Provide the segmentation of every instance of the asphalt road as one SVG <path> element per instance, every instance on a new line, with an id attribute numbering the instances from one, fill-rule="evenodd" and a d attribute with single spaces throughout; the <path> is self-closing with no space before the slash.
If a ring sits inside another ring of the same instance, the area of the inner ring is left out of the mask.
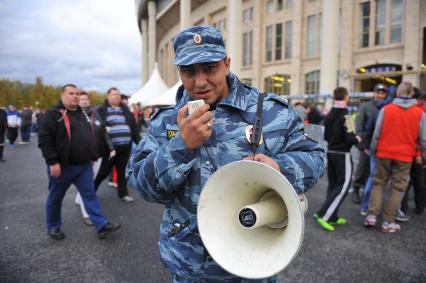
<path id="1" fill-rule="evenodd" d="M 66 238 L 62 241 L 51 240 L 46 234 L 44 220 L 44 204 L 47 193 L 47 182 L 46 169 L 40 152 L 36 146 L 35 136 L 30 145 L 18 145 L 16 149 L 5 148 L 5 163 L 0 163 L 0 282 L 170 282 L 170 277 L 159 261 L 158 248 L 159 225 L 162 209 L 161 205 L 147 203 L 131 192 L 136 199 L 135 203 L 127 204 L 119 200 L 114 189 L 109 187 L 105 181 L 99 190 L 99 197 L 104 211 L 108 218 L 121 223 L 123 227 L 106 240 L 98 240 L 95 235 L 95 230 L 83 223 L 79 209 L 74 202 L 76 188 L 70 188 L 64 201 L 62 210 L 63 228 Z M 411 195 L 409 214 L 412 220 L 402 225 L 403 231 L 397 234 L 384 234 L 377 228 L 367 230 L 363 227 L 359 209 L 347 199 L 340 209 L 340 215 L 348 218 L 349 224 L 338 227 L 334 233 L 326 232 L 315 223 L 312 214 L 318 210 L 325 197 L 326 181 L 324 177 L 307 195 L 309 202 L 309 209 L 306 218 L 305 236 L 301 250 L 297 258 L 279 275 L 283 282 L 426 282 L 426 214 L 419 216 L 411 212 L 414 205 Z"/>

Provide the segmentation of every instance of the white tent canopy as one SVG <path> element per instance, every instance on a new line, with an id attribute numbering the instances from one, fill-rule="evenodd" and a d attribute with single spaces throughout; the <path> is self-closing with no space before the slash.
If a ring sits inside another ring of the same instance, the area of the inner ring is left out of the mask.
<path id="1" fill-rule="evenodd" d="M 181 85 L 181 83 L 179 80 L 174 86 L 159 96 L 156 97 L 150 100 L 143 105 L 146 106 L 168 106 L 175 105 L 176 103 L 175 98 L 176 100 L 176 94 L 178 89 Z"/>
<path id="2" fill-rule="evenodd" d="M 140 103 L 144 107 L 147 102 L 152 99 L 159 96 L 164 93 L 169 89 L 162 79 L 159 72 L 156 64 L 154 69 L 149 79 L 144 85 L 144 86 L 131 96 L 129 100 L 129 104 L 133 104 Z"/>

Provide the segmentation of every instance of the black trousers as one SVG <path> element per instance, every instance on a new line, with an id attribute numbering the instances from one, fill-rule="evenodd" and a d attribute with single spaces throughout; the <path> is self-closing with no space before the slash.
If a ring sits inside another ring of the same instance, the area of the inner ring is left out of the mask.
<path id="1" fill-rule="evenodd" d="M 4 145 L 5 138 L 4 140 L 5 132 L 3 131 L 1 132 L 0 133 L 0 159 L 4 158 L 3 157 Z"/>
<path id="2" fill-rule="evenodd" d="M 422 165 L 420 165 L 413 161 L 410 173 L 410 180 L 408 186 L 401 203 L 401 209 L 405 214 L 408 209 L 408 199 L 409 191 L 412 185 L 414 191 L 414 195 L 415 205 L 416 209 L 420 210 L 425 208 L 426 204 L 426 174 L 425 170 Z"/>
<path id="3" fill-rule="evenodd" d="M 327 221 L 336 221 L 338 218 L 338 210 L 341 204 L 342 204 L 350 186 L 351 179 L 352 175 L 352 162 L 351 157 L 349 152 L 343 152 L 339 153 L 331 152 L 327 153 L 328 162 L 328 166 L 327 170 L 328 178 L 329 185 L 328 186 L 326 199 L 321 208 L 317 213 L 317 215 Z"/>
<path id="4" fill-rule="evenodd" d="M 354 176 L 353 184 L 354 190 L 359 190 L 359 188 L 364 187 L 370 174 L 370 159 L 368 155 L 364 153 L 364 151 L 359 150 L 359 160 Z"/>
<path id="5" fill-rule="evenodd" d="M 112 170 L 113 166 L 115 166 L 117 171 L 118 193 L 119 198 L 122 198 L 128 195 L 127 183 L 125 177 L 125 169 L 130 155 L 131 145 L 124 145 L 115 147 L 116 154 L 111 160 L 107 157 L 103 157 L 99 171 L 95 179 L 95 189 L 96 191 L 103 180 L 109 175 Z"/>
<path id="6" fill-rule="evenodd" d="M 7 129 L 8 137 L 10 144 L 14 144 L 18 136 L 18 128 L 9 128 Z"/>

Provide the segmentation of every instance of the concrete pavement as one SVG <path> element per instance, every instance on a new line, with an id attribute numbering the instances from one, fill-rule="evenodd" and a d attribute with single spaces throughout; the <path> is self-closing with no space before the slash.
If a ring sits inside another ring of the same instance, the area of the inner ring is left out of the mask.
<path id="1" fill-rule="evenodd" d="M 63 220 L 63 227 L 66 237 L 63 241 L 52 241 L 46 234 L 44 220 L 44 204 L 47 193 L 47 183 L 46 168 L 36 144 L 36 140 L 33 136 L 30 145 L 19 145 L 14 149 L 6 148 L 5 155 L 6 163 L 0 163 L 0 282 L 169 282 L 170 277 L 159 261 L 157 244 L 162 206 L 157 204 L 151 204 L 139 199 L 135 193 L 130 194 L 137 199 L 135 203 L 127 204 L 120 201 L 114 189 L 109 187 L 105 181 L 99 190 L 99 197 L 104 211 L 108 218 L 121 223 L 123 227 L 106 240 L 97 240 L 94 228 L 86 226 L 82 220 L 79 209 L 74 202 L 76 188 L 70 188 L 64 201 L 62 210 Z M 307 194 L 309 202 L 309 210 L 306 216 L 306 224 L 304 241 L 299 255 L 280 275 L 282 282 L 426 282 L 426 215 L 418 216 L 410 210 L 411 221 L 402 225 L 402 232 L 391 235 L 380 232 L 379 228 L 366 230 L 362 225 L 362 218 L 359 213 L 359 208 L 347 199 L 340 209 L 340 215 L 348 219 L 349 224 L 337 228 L 335 232 L 326 232 L 316 224 L 312 216 L 318 209 L 325 197 L 327 183 L 325 178 Z M 410 209 L 414 205 L 411 196 Z"/>

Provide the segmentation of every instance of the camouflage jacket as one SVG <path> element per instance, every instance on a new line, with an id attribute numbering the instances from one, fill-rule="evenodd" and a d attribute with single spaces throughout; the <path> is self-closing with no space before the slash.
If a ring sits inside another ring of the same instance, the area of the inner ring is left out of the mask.
<path id="1" fill-rule="evenodd" d="M 200 193 L 209 176 L 213 174 L 216 168 L 241 159 L 252 154 L 252 148 L 246 138 L 245 129 L 254 122 L 259 91 L 241 83 L 235 75 L 231 74 L 228 78 L 231 93 L 221 101 L 213 112 L 214 124 L 213 133 L 204 146 L 192 151 L 188 150 L 179 134 L 177 122 L 177 111 L 191 100 L 183 86 L 178 90 L 176 106 L 160 110 L 152 119 L 148 135 L 145 136 L 132 154 L 127 169 L 128 184 L 147 201 L 165 204 L 160 230 L 160 256 L 163 263 L 171 273 L 200 280 L 235 281 L 236 277 L 221 269 L 208 254 L 203 245 L 198 232 L 196 211 Z M 305 192 L 317 182 L 324 172 L 324 150 L 320 145 L 306 137 L 303 132 L 304 126 L 296 112 L 289 108 L 287 102 L 276 95 L 267 93 L 265 96 L 263 108 L 263 141 L 256 153 L 262 153 L 272 158 L 279 164 L 281 171 L 292 184 L 297 192 Z"/>

